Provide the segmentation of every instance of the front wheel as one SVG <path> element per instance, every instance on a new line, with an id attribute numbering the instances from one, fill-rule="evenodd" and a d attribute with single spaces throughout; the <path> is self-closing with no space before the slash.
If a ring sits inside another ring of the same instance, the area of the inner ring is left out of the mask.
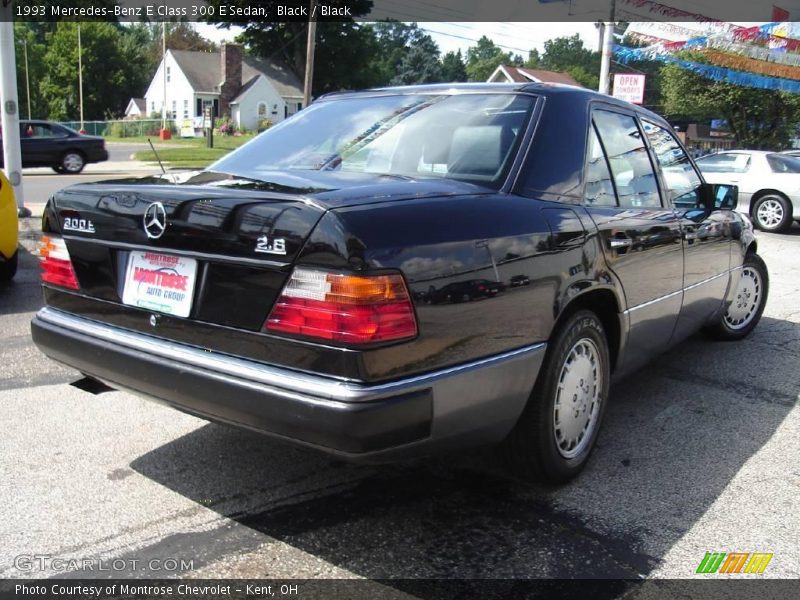
<path id="1" fill-rule="evenodd" d="M 559 328 L 552 340 L 528 404 L 519 421 L 505 442 L 505 450 L 512 467 L 523 476 L 555 483 L 564 483 L 577 476 L 584 467 L 594 447 L 606 407 L 610 383 L 610 365 L 608 344 L 603 325 L 595 313 L 582 309 L 573 315 Z"/>
<path id="2" fill-rule="evenodd" d="M 745 338 L 757 325 L 762 315 L 767 300 L 769 287 L 769 277 L 767 268 L 760 256 L 755 253 L 747 253 L 741 269 L 741 273 L 737 282 L 732 301 L 725 312 L 716 323 L 706 329 L 707 333 L 716 339 L 733 341 Z"/>
<path id="3" fill-rule="evenodd" d="M 784 231 L 790 228 L 792 223 L 792 212 L 790 204 L 784 197 L 773 194 L 760 197 L 753 206 L 752 215 L 755 226 L 763 231 L 774 232 Z"/>

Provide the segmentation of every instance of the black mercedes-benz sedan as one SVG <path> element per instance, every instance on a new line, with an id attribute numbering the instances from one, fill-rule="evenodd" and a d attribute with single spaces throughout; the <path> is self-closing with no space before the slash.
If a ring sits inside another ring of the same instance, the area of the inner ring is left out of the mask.
<path id="1" fill-rule="evenodd" d="M 115 388 L 132 391 L 201 417 L 234 424 L 351 459 L 382 462 L 470 445 L 502 443 L 508 457 L 522 473 L 555 482 L 569 481 L 586 465 L 602 422 L 612 378 L 637 368 L 700 329 L 727 341 L 745 337 L 758 323 L 768 295 L 768 274 L 748 220 L 734 211 L 736 188 L 706 183 L 665 120 L 640 108 L 584 89 L 544 84 L 465 84 L 383 89 L 327 96 L 200 172 L 173 181 L 168 176 L 75 185 L 50 198 L 43 215 L 41 259 L 45 306 L 32 321 L 33 340 L 45 354 Z M 478 280 L 504 291 L 483 302 L 431 302 L 432 294 L 458 282 Z"/>
<path id="2" fill-rule="evenodd" d="M 22 167 L 50 167 L 58 174 L 79 174 L 87 164 L 107 161 L 109 156 L 102 137 L 84 135 L 68 127 L 53 122 L 32 120 L 22 120 L 20 124 L 20 137 Z M 0 147 L 0 167 L 3 167 L 3 158 L 2 147 Z"/>

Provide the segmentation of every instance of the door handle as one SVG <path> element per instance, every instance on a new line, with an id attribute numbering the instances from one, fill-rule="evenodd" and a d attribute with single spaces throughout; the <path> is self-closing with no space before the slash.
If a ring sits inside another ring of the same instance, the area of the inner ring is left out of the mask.
<path id="1" fill-rule="evenodd" d="M 608 238 L 608 245 L 610 249 L 623 249 L 630 248 L 633 244 L 633 240 L 629 238 Z"/>

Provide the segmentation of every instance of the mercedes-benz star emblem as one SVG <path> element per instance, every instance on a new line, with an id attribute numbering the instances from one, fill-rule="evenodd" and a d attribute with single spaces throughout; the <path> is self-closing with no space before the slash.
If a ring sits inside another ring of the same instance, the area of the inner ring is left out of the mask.
<path id="1" fill-rule="evenodd" d="M 153 239 L 157 239 L 162 236 L 166 228 L 167 221 L 165 208 L 161 202 L 154 202 L 147 207 L 143 217 L 144 230 L 148 238 Z"/>

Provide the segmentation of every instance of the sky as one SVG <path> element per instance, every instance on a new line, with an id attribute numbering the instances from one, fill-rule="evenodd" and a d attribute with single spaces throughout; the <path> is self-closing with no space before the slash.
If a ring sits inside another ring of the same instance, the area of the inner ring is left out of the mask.
<path id="1" fill-rule="evenodd" d="M 514 23 L 490 22 L 486 23 L 474 22 L 424 22 L 417 24 L 429 33 L 443 53 L 460 49 L 464 53 L 469 47 L 474 45 L 481 36 L 485 35 L 504 50 L 519 54 L 526 58 L 529 50 L 536 48 L 541 53 L 547 40 L 559 37 L 569 36 L 578 33 L 588 49 L 598 50 L 598 31 L 593 23 L 580 22 Z M 232 41 L 236 34 L 237 27 L 226 30 L 220 30 L 209 24 L 197 23 L 198 31 L 204 36 L 216 42 Z"/>

